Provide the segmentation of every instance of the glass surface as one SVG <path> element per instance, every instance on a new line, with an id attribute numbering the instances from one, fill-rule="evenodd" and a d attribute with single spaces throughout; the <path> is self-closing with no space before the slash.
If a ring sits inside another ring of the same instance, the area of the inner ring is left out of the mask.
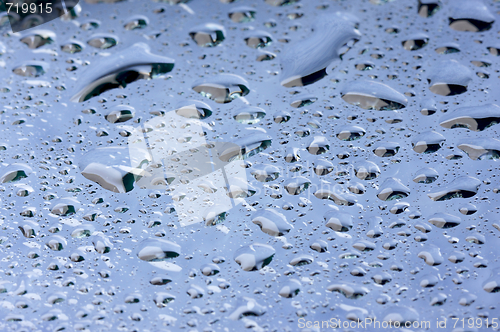
<path id="1" fill-rule="evenodd" d="M 202 0 L 136 1 L 84 0 L 57 18 L 17 32 L 7 11 L 0 12 L 0 331 L 327 331 L 332 330 L 500 331 L 499 196 L 500 121 L 499 92 L 499 1 L 455 0 L 338 0 Z"/>

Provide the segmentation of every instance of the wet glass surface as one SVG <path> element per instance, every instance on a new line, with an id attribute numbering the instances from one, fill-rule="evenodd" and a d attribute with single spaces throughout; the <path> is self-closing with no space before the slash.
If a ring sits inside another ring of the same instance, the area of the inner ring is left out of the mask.
<path id="1" fill-rule="evenodd" d="M 462 0 L 346 0 L 200 0 L 136 1 L 88 0 L 80 2 L 60 18 L 19 32 L 12 32 L 7 12 L 0 12 L 0 331 L 328 331 L 340 324 L 339 330 L 372 330 L 375 319 L 387 330 L 500 331 L 499 194 L 500 125 L 498 1 Z"/>

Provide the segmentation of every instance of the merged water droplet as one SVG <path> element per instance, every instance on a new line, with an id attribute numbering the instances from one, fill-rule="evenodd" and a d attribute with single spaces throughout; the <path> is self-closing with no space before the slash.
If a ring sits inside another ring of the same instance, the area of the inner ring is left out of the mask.
<path id="1" fill-rule="evenodd" d="M 265 0 L 266 3 L 273 6 L 287 6 L 298 2 L 301 0 Z"/>
<path id="2" fill-rule="evenodd" d="M 259 304 L 253 299 L 248 297 L 244 297 L 239 299 L 235 310 L 229 315 L 229 319 L 234 320 L 239 320 L 245 317 L 250 316 L 262 316 L 267 312 L 266 307 Z"/>

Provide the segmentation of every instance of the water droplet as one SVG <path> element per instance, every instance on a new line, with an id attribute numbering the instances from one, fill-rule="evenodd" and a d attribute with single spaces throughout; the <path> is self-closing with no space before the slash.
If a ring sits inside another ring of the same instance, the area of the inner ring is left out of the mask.
<path id="1" fill-rule="evenodd" d="M 357 140 L 364 136 L 367 132 L 362 128 L 358 126 L 342 126 L 342 127 L 338 129 L 336 136 L 341 140 L 346 141 L 352 141 Z"/>
<path id="2" fill-rule="evenodd" d="M 363 109 L 388 110 L 397 110 L 406 107 L 408 101 L 405 96 L 388 86 L 382 83 L 373 81 L 355 81 L 345 85 L 341 92 L 342 99 L 348 103 L 359 107 Z"/>
<path id="3" fill-rule="evenodd" d="M 458 145 L 458 148 L 466 152 L 469 157 L 474 160 L 493 160 L 500 159 L 500 141 L 496 139 L 492 138 L 470 138 L 463 142 Z"/>
<path id="4" fill-rule="evenodd" d="M 434 131 L 425 131 L 415 137 L 412 141 L 412 146 L 414 151 L 418 153 L 422 153 L 426 154 L 433 153 L 439 150 L 442 146 L 445 140 L 446 140 L 444 136 Z"/>
<path id="5" fill-rule="evenodd" d="M 449 25 L 451 29 L 458 31 L 480 32 L 489 30 L 495 20 L 494 16 L 483 2 L 479 0 L 467 1 L 469 0 L 458 0 L 453 3 L 449 19 Z"/>
<path id="6" fill-rule="evenodd" d="M 438 179 L 439 175 L 437 171 L 435 169 L 431 168 L 424 168 L 417 171 L 415 176 L 413 179 L 414 182 L 419 183 L 428 184 L 432 183 Z"/>
<path id="7" fill-rule="evenodd" d="M 326 226 L 337 232 L 348 232 L 353 226 L 353 221 L 352 223 L 353 216 L 349 214 L 332 210 L 325 214 L 324 219 L 327 221 Z"/>
<path id="8" fill-rule="evenodd" d="M 87 42 L 87 44 L 93 47 L 100 49 L 106 49 L 110 48 L 114 46 L 118 43 L 118 37 L 113 35 L 107 34 L 98 34 L 91 36 L 91 37 Z"/>
<path id="9" fill-rule="evenodd" d="M 131 120 L 134 116 L 135 110 L 133 107 L 124 105 L 120 105 L 113 108 L 115 109 L 109 113 L 105 116 L 106 120 L 111 123 L 120 123 L 125 122 Z"/>
<path id="10" fill-rule="evenodd" d="M 293 227 L 287 222 L 286 217 L 282 214 L 272 209 L 267 208 L 258 211 L 252 215 L 252 222 L 260 227 L 263 232 L 269 235 L 274 236 L 282 236 L 289 232 Z"/>
<path id="11" fill-rule="evenodd" d="M 144 28 L 149 24 L 149 22 L 148 18 L 142 15 L 136 15 L 127 19 L 124 28 L 127 30 L 143 29 Z"/>
<path id="12" fill-rule="evenodd" d="M 428 77 L 428 81 L 430 85 L 430 91 L 436 94 L 444 96 L 452 96 L 466 92 L 469 84 L 472 80 L 473 75 L 471 70 L 467 67 L 454 60 L 445 60 L 443 61 L 439 61 L 430 71 L 431 73 Z"/>
<path id="13" fill-rule="evenodd" d="M 301 286 L 301 284 L 298 280 L 294 279 L 291 279 L 283 286 L 279 292 L 279 296 L 286 298 L 292 298 L 299 294 Z"/>
<path id="14" fill-rule="evenodd" d="M 166 57 L 151 54 L 147 45 L 142 43 L 138 43 L 125 50 L 112 56 L 103 59 L 98 63 L 90 67 L 78 81 L 81 82 L 75 90 L 77 91 L 70 100 L 77 102 L 83 102 L 93 97 L 98 96 L 106 91 L 117 88 L 124 88 L 129 84 L 140 79 L 151 79 L 169 72 L 174 68 L 174 61 Z"/>
<path id="15" fill-rule="evenodd" d="M 81 52 L 85 47 L 84 44 L 78 41 L 74 40 L 70 40 L 70 41 L 62 45 L 61 46 L 61 51 L 72 54 Z"/>
<path id="16" fill-rule="evenodd" d="M 285 189 L 289 195 L 298 195 L 308 189 L 311 184 L 310 180 L 306 178 L 299 176 L 286 180 L 283 185 Z"/>
<path id="17" fill-rule="evenodd" d="M 156 262 L 174 258 L 179 256 L 181 251 L 181 247 L 173 242 L 161 239 L 146 239 L 139 244 L 137 248 L 137 255 L 141 260 L 149 262 Z"/>
<path id="18" fill-rule="evenodd" d="M 223 26 L 217 24 L 211 23 L 205 23 L 207 24 L 200 25 L 195 27 L 190 30 L 189 34 L 193 40 L 197 43 L 198 46 L 205 47 L 213 47 L 219 45 L 225 38 L 225 30 Z"/>
<path id="19" fill-rule="evenodd" d="M 268 33 L 264 31 L 256 30 L 254 30 L 247 34 L 244 38 L 246 45 L 254 49 L 260 49 L 269 46 L 272 42 L 272 36 Z"/>
<path id="20" fill-rule="evenodd" d="M 245 271 L 255 271 L 260 269 L 264 267 L 270 263 L 276 251 L 270 246 L 265 244 L 253 243 L 242 247 L 237 250 L 234 255 L 234 259 L 241 267 Z"/>
<path id="21" fill-rule="evenodd" d="M 361 34 L 355 29 L 355 23 L 357 19 L 351 15 L 338 12 L 332 15 L 322 16 L 317 19 L 313 29 L 313 34 L 304 40 L 294 43 L 284 51 L 281 57 L 281 63 L 282 71 L 280 79 L 282 85 L 286 87 L 303 86 L 314 83 L 326 76 L 326 68 L 334 61 L 338 61 L 343 53 L 347 52 L 350 47 L 344 45 L 352 45 L 360 38 Z"/>
<path id="22" fill-rule="evenodd" d="M 175 110 L 176 114 L 189 119 L 200 119 L 200 120 L 208 118 L 212 115 L 212 108 L 207 104 L 203 102 L 194 100 L 187 100 L 189 101 L 184 101 L 178 104 Z"/>
<path id="23" fill-rule="evenodd" d="M 410 194 L 410 190 L 402 184 L 400 180 L 392 177 L 389 177 L 382 183 L 377 193 L 378 198 L 384 201 L 388 201 L 392 200 L 399 199 L 406 197 Z"/>
<path id="24" fill-rule="evenodd" d="M 343 295 L 347 298 L 350 299 L 358 299 L 368 294 L 369 292 L 368 288 L 351 283 L 340 283 L 342 284 L 336 283 L 338 284 L 333 284 L 328 286 L 327 289 L 328 291 L 341 293 Z"/>
<path id="25" fill-rule="evenodd" d="M 229 17 L 233 22 L 238 23 L 244 23 L 253 21 L 255 19 L 255 15 L 256 13 L 254 9 L 250 7 L 243 6 L 241 7 L 233 8 L 228 14 Z"/>
<path id="26" fill-rule="evenodd" d="M 482 131 L 500 122 L 500 107 L 494 104 L 486 104 L 481 106 L 463 107 L 448 113 L 440 119 L 440 125 L 445 128 L 466 128 L 475 131 Z"/>
<path id="27" fill-rule="evenodd" d="M 46 44 L 50 44 L 54 42 L 56 38 L 56 35 L 52 32 L 48 30 L 35 30 L 25 35 L 21 38 L 21 42 L 22 42 L 27 45 L 30 49 L 35 49 L 41 47 Z"/>
<path id="28" fill-rule="evenodd" d="M 326 153 L 330 148 L 330 144 L 328 140 L 325 137 L 321 136 L 315 136 L 308 142 L 306 150 L 313 155 L 318 155 Z"/>
<path id="29" fill-rule="evenodd" d="M 46 63 L 41 61 L 31 61 L 16 67 L 12 70 L 14 74 L 25 77 L 34 77 L 32 78 L 38 77 L 45 74 L 49 67 L 50 66 Z"/>
<path id="30" fill-rule="evenodd" d="M 403 49 L 411 51 L 415 51 L 420 49 L 427 45 L 429 41 L 429 37 L 425 34 L 419 33 L 420 34 L 415 34 L 407 37 L 406 39 L 402 41 Z"/>
<path id="31" fill-rule="evenodd" d="M 461 223 L 461 219 L 458 217 L 450 214 L 444 213 L 436 213 L 429 217 L 429 223 L 439 228 L 445 229 L 450 228 L 456 227 L 457 226 Z"/>
<path id="32" fill-rule="evenodd" d="M 434 245 L 428 245 L 426 248 L 418 253 L 418 257 L 424 259 L 426 264 L 431 265 L 429 266 L 434 266 L 442 264 L 444 260 L 441 254 L 440 249 L 440 248 Z"/>
<path id="33" fill-rule="evenodd" d="M 426 194 L 434 201 L 442 201 L 449 200 L 455 198 L 468 198 L 476 195 L 481 184 L 481 182 L 476 178 L 468 176 L 461 176 L 454 179 L 453 181 L 443 188 L 442 188 L 437 192 Z"/>
<path id="34" fill-rule="evenodd" d="M 238 109 L 233 112 L 233 117 L 237 122 L 245 124 L 254 124 L 260 122 L 260 120 L 264 118 L 266 114 L 266 113 L 262 108 L 250 106 L 249 106 L 242 108 Z"/>
<path id="35" fill-rule="evenodd" d="M 218 103 L 228 103 L 237 98 L 247 95 L 250 91 L 248 87 L 248 82 L 241 77 L 233 74 L 219 74 L 221 75 L 209 79 L 196 82 L 191 89 L 210 99 Z"/>
<path id="36" fill-rule="evenodd" d="M 441 7 L 441 2 L 438 0 L 419 0 L 418 3 L 418 14 L 422 17 L 426 17 L 424 18 L 430 17 L 437 13 L 437 12 Z"/>

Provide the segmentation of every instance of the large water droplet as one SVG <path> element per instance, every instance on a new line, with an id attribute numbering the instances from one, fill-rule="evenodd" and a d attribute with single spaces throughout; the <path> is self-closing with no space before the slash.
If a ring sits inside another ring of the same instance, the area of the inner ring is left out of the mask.
<path id="1" fill-rule="evenodd" d="M 106 91 L 117 88 L 124 88 L 129 84 L 140 79 L 151 79 L 169 72 L 174 68 L 174 60 L 166 57 L 151 54 L 148 46 L 142 43 L 138 43 L 125 50 L 112 56 L 103 59 L 98 63 L 90 67 L 79 80 L 81 82 L 75 90 L 77 91 L 70 100 L 77 102 L 82 102 L 99 95 Z"/>
<path id="2" fill-rule="evenodd" d="M 454 60 L 444 60 L 439 62 L 431 68 L 430 73 L 431 73 L 428 77 L 428 81 L 430 85 L 430 91 L 439 95 L 446 96 L 452 96 L 466 92 L 469 84 L 472 80 L 473 75 L 471 70 L 467 67 Z"/>
<path id="3" fill-rule="evenodd" d="M 476 178 L 468 176 L 461 176 L 454 179 L 453 181 L 443 188 L 442 188 L 437 192 L 426 194 L 434 201 L 442 201 L 449 200 L 455 198 L 468 198 L 476 195 L 481 184 L 481 182 Z"/>
<path id="4" fill-rule="evenodd" d="M 234 255 L 234 259 L 241 267 L 245 271 L 255 271 L 260 269 L 264 267 L 270 263 L 275 253 L 275 249 L 268 245 L 259 243 L 253 243 L 242 247 L 237 250 Z"/>
<path id="5" fill-rule="evenodd" d="M 137 251 L 137 255 L 141 260 L 151 262 L 156 262 L 174 258 L 179 256 L 181 251 L 181 247 L 177 244 L 166 240 L 160 239 L 146 239 L 141 242 L 138 246 Z"/>
<path id="6" fill-rule="evenodd" d="M 204 96 L 218 103 L 228 103 L 237 98 L 245 96 L 250 92 L 247 81 L 241 77 L 233 74 L 220 74 L 218 76 L 208 79 L 198 81 L 194 83 L 192 89 Z"/>
<path id="7" fill-rule="evenodd" d="M 408 101 L 404 95 L 384 84 L 379 82 L 362 80 L 351 82 L 345 85 L 341 92 L 342 99 L 350 104 L 366 109 L 385 110 L 397 110 L 406 107 Z"/>

